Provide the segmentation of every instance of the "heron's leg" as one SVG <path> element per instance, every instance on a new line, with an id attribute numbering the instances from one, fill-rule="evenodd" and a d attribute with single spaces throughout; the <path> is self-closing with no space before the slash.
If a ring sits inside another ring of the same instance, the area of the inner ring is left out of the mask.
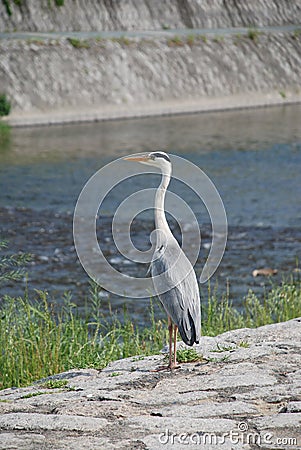
<path id="1" fill-rule="evenodd" d="M 172 365 L 172 344 L 173 326 L 172 321 L 169 315 L 168 317 L 168 321 L 169 339 L 169 367 L 173 366 Z"/>
<path id="2" fill-rule="evenodd" d="M 178 329 L 177 325 L 174 325 L 174 347 L 173 362 L 173 366 L 176 367 L 177 367 L 177 363 L 176 359 L 177 353 L 177 335 Z"/>
<path id="3" fill-rule="evenodd" d="M 168 321 L 169 339 L 169 365 L 167 366 L 161 366 L 154 370 L 156 372 L 168 369 L 170 370 L 175 369 L 181 367 L 177 365 L 176 358 L 176 350 L 177 334 L 178 328 L 175 324 L 174 327 L 171 319 L 169 315 L 168 317 Z M 174 347 L 172 344 L 173 338 L 174 336 Z"/>

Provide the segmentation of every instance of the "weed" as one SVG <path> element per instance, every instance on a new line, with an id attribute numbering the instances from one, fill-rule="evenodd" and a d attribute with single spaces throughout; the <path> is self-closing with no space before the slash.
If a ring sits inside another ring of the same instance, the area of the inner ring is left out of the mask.
<path id="1" fill-rule="evenodd" d="M 279 91 L 280 96 L 284 99 L 286 98 L 286 93 L 285 92 L 281 90 L 282 91 Z"/>
<path id="2" fill-rule="evenodd" d="M 210 357 L 206 358 L 206 361 L 212 363 L 216 363 L 227 362 L 229 360 L 230 356 L 228 355 L 224 355 L 223 357 L 219 358 L 214 358 Z"/>
<path id="3" fill-rule="evenodd" d="M 15 281 L 19 280 L 24 277 L 25 271 L 23 266 L 27 264 L 31 260 L 31 255 L 27 254 L 12 254 L 10 255 L 3 255 L 0 260 L 0 284 L 4 282 L 11 281 Z M 3 250 L 7 248 L 7 241 L 0 241 L 0 250 Z"/>
<path id="4" fill-rule="evenodd" d="M 192 35 L 188 35 L 186 39 L 186 43 L 190 46 L 194 45 L 195 41 L 195 35 L 191 34 Z"/>
<path id="5" fill-rule="evenodd" d="M 36 391 L 35 392 L 31 392 L 21 397 L 23 399 L 31 398 L 37 396 L 44 395 L 45 393 L 46 392 Z"/>
<path id="6" fill-rule="evenodd" d="M 121 373 L 119 372 L 113 372 L 107 376 L 112 377 L 116 377 L 121 375 Z"/>
<path id="7" fill-rule="evenodd" d="M 296 39 L 301 36 L 301 28 L 296 28 L 298 29 L 295 29 L 292 35 L 293 39 Z"/>
<path id="8" fill-rule="evenodd" d="M 51 379 L 49 380 L 48 380 L 44 383 L 41 386 L 48 389 L 59 389 L 64 388 L 67 386 L 68 382 L 68 380 L 61 380 Z"/>
<path id="9" fill-rule="evenodd" d="M 9 115 L 11 108 L 11 104 L 7 97 L 5 93 L 0 93 L 0 116 L 5 116 Z"/>
<path id="10" fill-rule="evenodd" d="M 203 359 L 203 356 L 197 352 L 194 348 L 190 348 L 192 349 L 181 349 L 177 351 L 177 361 L 180 363 L 184 363 L 195 362 L 199 361 Z"/>
<path id="11" fill-rule="evenodd" d="M 224 40 L 224 36 L 215 36 L 213 39 L 214 42 L 217 43 L 222 43 Z"/>
<path id="12" fill-rule="evenodd" d="M 135 362 L 140 361 L 145 359 L 145 356 L 143 355 L 142 355 L 132 358 L 132 362 Z"/>
<path id="13" fill-rule="evenodd" d="M 234 351 L 235 347 L 232 346 L 234 345 L 220 345 L 218 342 L 216 349 L 212 350 L 212 352 L 221 353 L 229 351 Z"/>
<path id="14" fill-rule="evenodd" d="M 115 38 L 111 38 L 111 41 L 114 42 L 118 43 L 119 44 L 124 46 L 128 46 L 135 41 L 131 40 L 125 36 L 120 36 L 122 37 Z"/>
<path id="15" fill-rule="evenodd" d="M 83 40 L 75 38 L 69 37 L 68 40 L 71 45 L 75 48 L 80 49 L 86 49 L 90 48 L 90 45 L 88 41 L 87 40 Z"/>
<path id="16" fill-rule="evenodd" d="M 255 42 L 257 42 L 258 38 L 259 38 L 260 32 L 258 30 L 251 28 L 248 30 L 247 37 L 250 39 Z"/>
<path id="17" fill-rule="evenodd" d="M 175 36 L 171 38 L 167 41 L 168 46 L 173 47 L 178 46 L 176 47 L 184 46 L 184 43 L 180 36 Z"/>
<path id="18" fill-rule="evenodd" d="M 249 348 L 250 346 L 250 344 L 246 341 L 240 341 L 237 345 L 238 347 L 243 348 Z"/>

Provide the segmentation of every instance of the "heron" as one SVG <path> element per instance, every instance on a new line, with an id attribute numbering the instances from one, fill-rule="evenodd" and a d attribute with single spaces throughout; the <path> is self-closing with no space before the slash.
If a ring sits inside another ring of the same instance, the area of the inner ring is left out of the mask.
<path id="1" fill-rule="evenodd" d="M 164 151 L 155 151 L 153 152 L 126 156 L 124 159 L 149 165 L 159 168 L 162 174 L 161 182 L 155 193 L 154 211 L 156 232 L 155 248 L 150 265 L 150 271 L 155 291 L 167 314 L 169 335 L 169 364 L 158 369 L 159 370 L 168 369 L 172 370 L 179 367 L 177 361 L 176 349 L 178 330 L 185 344 L 191 346 L 195 343 L 199 343 L 201 331 L 200 293 L 195 272 L 192 265 L 173 235 L 168 224 L 165 213 L 165 198 L 167 189 L 171 179 L 172 165 L 169 157 Z"/>

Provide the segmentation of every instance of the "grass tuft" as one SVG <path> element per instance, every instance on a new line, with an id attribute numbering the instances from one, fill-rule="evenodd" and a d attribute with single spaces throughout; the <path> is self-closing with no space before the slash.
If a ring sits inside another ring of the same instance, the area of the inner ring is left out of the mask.
<path id="1" fill-rule="evenodd" d="M 74 48 L 79 49 L 89 49 L 90 47 L 90 43 L 86 40 L 79 39 L 70 37 L 68 39 L 69 42 Z"/>
<path id="2" fill-rule="evenodd" d="M 41 384 L 41 388 L 42 387 L 49 389 L 61 389 L 66 387 L 68 383 L 68 380 L 62 380 L 50 379 Z"/>
<path id="3" fill-rule="evenodd" d="M 184 363 L 195 362 L 203 360 L 203 356 L 197 352 L 194 348 L 190 348 L 188 349 L 183 349 L 177 350 L 177 362 L 180 363 Z"/>

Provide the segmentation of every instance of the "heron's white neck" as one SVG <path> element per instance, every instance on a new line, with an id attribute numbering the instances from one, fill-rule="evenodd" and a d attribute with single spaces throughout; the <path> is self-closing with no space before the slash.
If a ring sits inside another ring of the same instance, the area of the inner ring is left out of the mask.
<path id="1" fill-rule="evenodd" d="M 171 169 L 170 171 L 162 173 L 162 179 L 160 184 L 156 192 L 155 199 L 155 221 L 156 229 L 159 229 L 165 233 L 167 237 L 172 234 L 165 216 L 164 205 L 165 197 L 167 188 L 169 184 L 171 176 Z"/>

